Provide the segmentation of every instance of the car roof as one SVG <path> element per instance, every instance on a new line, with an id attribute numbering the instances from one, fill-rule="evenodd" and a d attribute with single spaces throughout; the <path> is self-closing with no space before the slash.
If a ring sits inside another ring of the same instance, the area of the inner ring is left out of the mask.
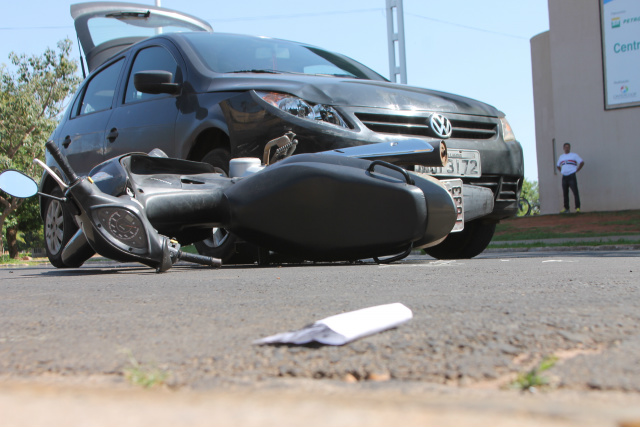
<path id="1" fill-rule="evenodd" d="M 191 32 L 196 31 L 213 32 L 211 25 L 199 18 L 170 9 L 141 4 L 118 2 L 91 2 L 85 3 L 72 4 L 70 8 L 71 15 L 74 20 L 75 28 L 90 72 L 115 55 L 132 45 L 153 35 L 168 32 Z"/>

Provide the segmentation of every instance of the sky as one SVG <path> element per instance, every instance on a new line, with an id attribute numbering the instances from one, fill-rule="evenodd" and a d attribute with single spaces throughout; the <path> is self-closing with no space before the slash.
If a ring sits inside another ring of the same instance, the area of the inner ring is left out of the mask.
<path id="1" fill-rule="evenodd" d="M 526 179 L 537 181 L 533 96 L 530 49 L 530 38 L 549 29 L 547 0 L 447 0 L 403 0 L 408 84 L 462 95 L 488 103 L 504 112 L 524 150 Z M 389 77 L 386 13 L 386 0 L 325 0 L 321 2 L 292 0 L 235 0 L 227 2 L 212 0 L 161 0 L 161 6 L 194 15 L 208 21 L 215 31 L 273 37 L 311 44 L 344 54 L 368 66 L 384 76 Z M 55 0 L 4 1 L 0 18 L 0 63 L 9 64 L 8 53 L 39 55 L 48 47 L 55 48 L 58 41 L 68 37 L 74 41 L 74 58 L 79 57 L 74 26 L 68 7 L 77 1 Z M 154 5 L 156 0 L 137 0 L 142 4 Z"/>

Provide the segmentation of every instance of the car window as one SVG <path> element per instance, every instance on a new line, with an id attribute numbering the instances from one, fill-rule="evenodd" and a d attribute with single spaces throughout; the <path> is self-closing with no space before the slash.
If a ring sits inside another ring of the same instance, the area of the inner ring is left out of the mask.
<path id="1" fill-rule="evenodd" d="M 119 75 L 123 64 L 123 60 L 119 60 L 97 73 L 91 80 L 86 87 L 82 100 L 80 104 L 78 114 L 81 115 L 88 114 L 93 112 L 105 110 L 111 107 L 113 98 L 116 88 Z"/>
<path id="2" fill-rule="evenodd" d="M 142 49 L 138 54 L 135 59 L 129 75 L 125 97 L 125 103 L 133 102 L 168 96 L 167 94 L 148 94 L 137 91 L 133 82 L 135 73 L 142 71 L 167 71 L 172 73 L 173 77 L 172 83 L 176 82 L 180 83 L 182 78 L 180 67 L 178 66 L 177 62 L 169 51 L 163 47 L 157 46 Z"/>

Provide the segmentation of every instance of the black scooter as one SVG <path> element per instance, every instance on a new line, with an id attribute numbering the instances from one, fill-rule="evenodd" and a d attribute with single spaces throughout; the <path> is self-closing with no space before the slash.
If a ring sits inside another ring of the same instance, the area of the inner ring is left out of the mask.
<path id="1" fill-rule="evenodd" d="M 325 153 L 293 155 L 245 177 L 228 178 L 216 173 L 209 164 L 167 158 L 160 152 L 145 154 L 130 154 L 115 158 L 99 165 L 86 177 L 78 177 L 56 145 L 50 142 L 45 146 L 67 179 L 68 185 L 45 165 L 37 160 L 63 189 L 64 197 L 59 199 L 74 216 L 79 230 L 63 249 L 62 259 L 66 267 L 78 267 L 96 253 L 113 260 L 139 262 L 162 272 L 181 260 L 217 267 L 221 264 L 218 259 L 182 252 L 181 246 L 206 238 L 214 227 L 221 227 L 262 248 L 283 254 L 314 261 L 355 260 L 369 258 L 387 262 L 403 258 L 415 247 L 427 246 L 443 240 L 454 226 L 460 209 L 447 189 L 436 180 L 419 176 L 379 159 L 389 159 L 406 149 L 397 143 L 389 150 L 369 145 L 361 152 L 348 149 Z M 38 188 L 31 179 L 12 170 L 2 173 L 0 188 L 17 197 L 27 197 L 36 193 L 19 189 L 18 182 L 27 179 Z M 40 193 L 43 198 L 54 196 Z"/>

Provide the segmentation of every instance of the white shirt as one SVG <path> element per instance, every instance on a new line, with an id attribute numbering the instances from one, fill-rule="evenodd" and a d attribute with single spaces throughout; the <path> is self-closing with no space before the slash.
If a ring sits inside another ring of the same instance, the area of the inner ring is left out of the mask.
<path id="1" fill-rule="evenodd" d="M 562 154 L 559 158 L 557 164 L 558 167 L 561 167 L 561 173 L 565 176 L 570 175 L 576 172 L 579 165 L 583 160 L 579 155 L 573 152 L 566 154 Z"/>

